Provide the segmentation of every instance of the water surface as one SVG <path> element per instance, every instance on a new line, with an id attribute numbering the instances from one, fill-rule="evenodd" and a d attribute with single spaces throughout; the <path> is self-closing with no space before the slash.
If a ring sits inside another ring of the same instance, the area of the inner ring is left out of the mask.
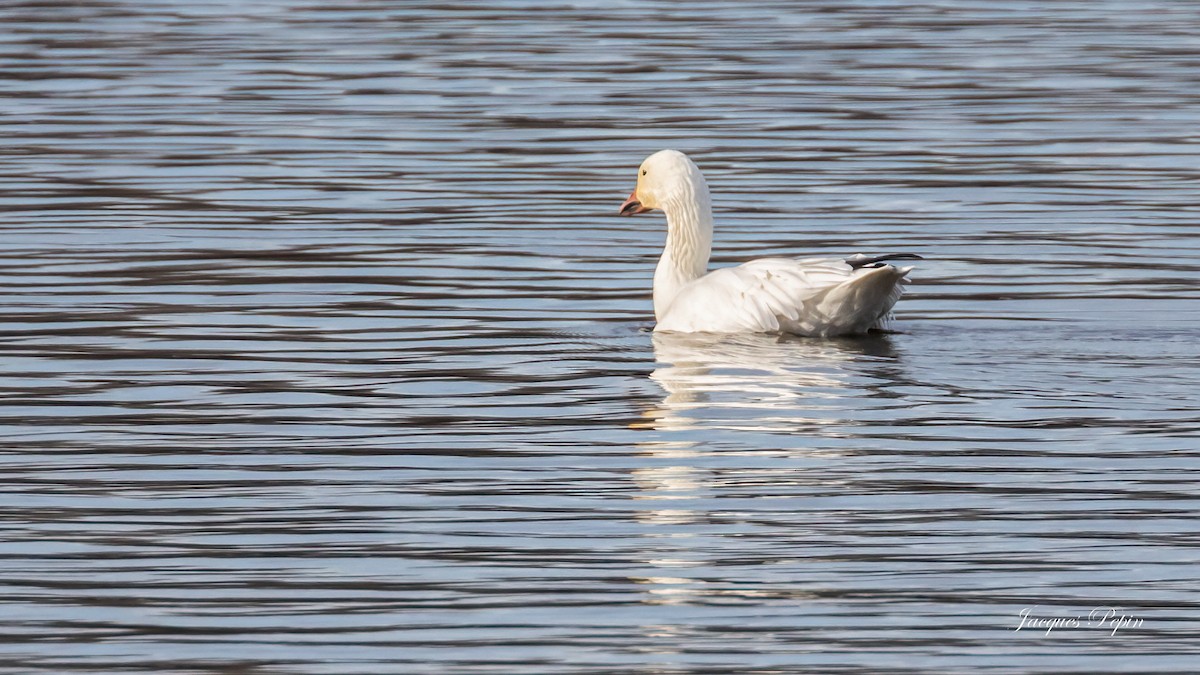
<path id="1" fill-rule="evenodd" d="M 1200 207 L 1200 8 L 1176 2 L 694 3 L 199 3 L 151 2 L 8 3 L 0 11 L 3 248 L 0 259 L 1 588 L 0 669 L 24 673 L 539 673 L 1193 671 L 1200 653 L 1199 406 Z M 649 287 L 664 228 L 659 217 L 615 218 L 642 157 L 665 146 L 689 152 L 707 173 L 717 203 L 716 265 L 762 256 L 904 251 L 924 253 L 894 335 L 850 340 L 652 335 Z M 1039 618 L 1082 617 L 1079 627 L 1017 630 L 1023 608 Z M 1142 622 L 1119 630 L 1086 622 L 1093 609 L 1111 607 Z"/>

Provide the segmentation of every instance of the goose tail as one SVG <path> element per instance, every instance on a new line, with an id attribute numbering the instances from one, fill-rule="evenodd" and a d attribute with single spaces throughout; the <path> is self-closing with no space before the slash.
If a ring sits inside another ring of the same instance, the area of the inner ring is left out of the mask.
<path id="1" fill-rule="evenodd" d="M 830 327 L 830 334 L 861 334 L 873 329 L 886 331 L 891 319 L 891 310 L 902 294 L 906 275 L 914 268 L 910 267 L 898 268 L 892 265 L 869 263 L 857 271 L 848 279 L 830 290 L 821 303 L 820 310 L 827 316 L 835 318 Z"/>

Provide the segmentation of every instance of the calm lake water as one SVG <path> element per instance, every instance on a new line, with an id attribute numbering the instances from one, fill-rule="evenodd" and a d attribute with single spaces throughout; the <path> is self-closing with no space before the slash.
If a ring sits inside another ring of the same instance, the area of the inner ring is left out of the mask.
<path id="1" fill-rule="evenodd" d="M 17 673 L 570 673 L 1196 671 L 1200 655 L 1200 5 L 1164 0 L 1025 2 L 503 2 L 451 4 L 90 0 L 4 3 L 0 12 L 3 246 L 0 250 L 0 472 L 0 670 Z M 899 334 L 856 340 L 653 336 L 649 287 L 665 229 L 660 216 L 615 217 L 643 156 L 666 146 L 689 152 L 707 173 L 717 205 L 716 265 L 767 255 L 925 254 L 898 312 Z M 1078 618 L 1051 631 L 1020 623 Z"/>

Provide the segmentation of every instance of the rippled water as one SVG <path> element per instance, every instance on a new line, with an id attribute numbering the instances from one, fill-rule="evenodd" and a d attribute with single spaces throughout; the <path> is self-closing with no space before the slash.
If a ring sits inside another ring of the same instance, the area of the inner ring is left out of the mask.
<path id="1" fill-rule="evenodd" d="M 1175 1 L 690 3 L 158 2 L 6 2 L 0 12 L 3 243 L 0 276 L 2 495 L 0 666 L 5 672 L 514 673 L 1193 671 L 1200 655 L 1200 442 L 1200 284 L 1200 6 Z M 649 286 L 664 227 L 659 217 L 615 218 L 642 157 L 664 146 L 688 151 L 707 173 L 717 201 L 717 265 L 758 257 L 914 250 L 927 256 L 898 312 L 900 334 L 856 341 L 652 335 Z M 1108 606 L 1140 621 L 1113 631 L 1087 615 Z M 1023 608 L 1034 618 L 1081 618 L 1078 626 L 1017 629 Z"/>

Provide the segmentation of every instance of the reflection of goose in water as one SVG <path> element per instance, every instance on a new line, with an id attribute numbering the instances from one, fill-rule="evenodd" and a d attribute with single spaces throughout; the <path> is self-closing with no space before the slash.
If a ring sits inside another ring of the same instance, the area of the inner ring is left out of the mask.
<path id="1" fill-rule="evenodd" d="M 661 406 L 644 414 L 651 421 L 640 426 L 664 430 L 711 428 L 758 430 L 801 430 L 839 421 L 820 415 L 821 411 L 846 407 L 846 398 L 863 394 L 851 380 L 859 376 L 886 376 L 892 380 L 897 355 L 888 336 L 879 335 L 831 340 L 820 340 L 753 334 L 742 335 L 655 333 L 653 339 L 656 359 L 661 365 L 649 376 L 667 392 Z"/>
<path id="2" fill-rule="evenodd" d="M 728 494 L 729 481 L 774 475 L 768 471 L 782 471 L 786 480 L 837 480 L 832 478 L 802 478 L 785 462 L 785 469 L 764 469 L 762 463 L 724 456 L 719 450 L 720 439 L 704 432 L 718 430 L 779 432 L 781 440 L 798 431 L 828 434 L 846 422 L 846 410 L 859 404 L 858 397 L 878 395 L 879 389 L 905 380 L 889 337 L 878 336 L 856 339 L 820 340 L 753 334 L 655 333 L 652 337 L 658 368 L 649 376 L 666 391 L 662 404 L 644 414 L 646 420 L 635 427 L 673 433 L 647 434 L 639 444 L 639 466 L 630 472 L 638 488 L 636 520 L 646 528 L 643 560 L 653 571 L 632 579 L 644 589 L 646 603 L 675 605 L 703 602 L 757 601 L 754 590 L 713 581 L 713 519 L 714 495 Z M 793 598 L 802 597 L 804 592 L 796 588 Z M 806 447 L 805 454 L 815 454 L 819 451 Z"/>

